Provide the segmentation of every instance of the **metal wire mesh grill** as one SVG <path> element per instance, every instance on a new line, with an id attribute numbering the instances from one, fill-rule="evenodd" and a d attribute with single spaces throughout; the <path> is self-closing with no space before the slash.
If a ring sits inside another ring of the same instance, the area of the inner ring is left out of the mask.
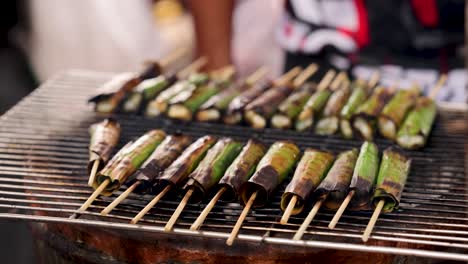
<path id="1" fill-rule="evenodd" d="M 102 120 L 84 102 L 98 86 L 108 79 L 111 75 L 77 71 L 61 75 L 46 83 L 0 118 L 0 217 L 38 221 L 68 223 L 153 232 L 163 232 L 163 228 L 180 200 L 180 194 L 174 194 L 165 198 L 137 225 L 130 225 L 129 221 L 153 196 L 132 195 L 105 218 L 98 214 L 116 196 L 99 198 L 81 219 L 67 219 L 82 204 L 91 193 L 91 189 L 87 186 L 86 164 L 88 155 L 88 128 L 90 124 Z M 238 239 L 243 240 L 277 244 L 422 256 L 459 260 L 468 260 L 468 218 L 467 166 L 468 132 L 464 124 L 468 117 L 466 110 L 442 110 L 425 150 L 408 152 L 413 159 L 413 167 L 398 211 L 380 217 L 369 243 L 363 244 L 360 238 L 370 216 L 368 212 L 345 212 L 336 229 L 330 231 L 327 226 L 334 213 L 321 210 L 301 241 L 290 240 L 303 220 L 304 215 L 291 217 L 289 225 L 277 224 L 281 215 L 279 204 L 281 190 L 277 192 L 268 207 L 251 211 L 242 228 Z M 267 143 L 286 138 L 295 141 L 301 148 L 312 147 L 337 152 L 360 146 L 361 142 L 354 140 L 344 140 L 338 137 L 325 137 L 292 131 L 281 131 L 273 129 L 258 131 L 244 127 L 225 126 L 220 124 L 186 123 L 160 119 L 147 119 L 143 117 L 121 115 L 117 117 L 122 125 L 122 144 L 152 128 L 160 128 L 169 133 L 178 131 L 197 137 L 207 134 L 233 137 L 244 141 L 251 137 L 256 137 Z M 188 231 L 189 227 L 206 205 L 205 201 L 200 205 L 188 205 L 177 223 L 174 233 L 178 235 L 198 235 L 208 238 L 227 238 L 242 209 L 239 204 L 218 202 L 199 232 Z M 377 139 L 380 150 L 392 143 L 382 139 Z"/>

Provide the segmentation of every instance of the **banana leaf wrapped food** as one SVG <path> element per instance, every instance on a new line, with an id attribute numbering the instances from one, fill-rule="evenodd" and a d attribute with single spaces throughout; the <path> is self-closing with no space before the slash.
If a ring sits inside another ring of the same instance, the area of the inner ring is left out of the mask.
<path id="1" fill-rule="evenodd" d="M 153 192 L 158 193 L 162 190 L 168 185 L 175 186 L 181 186 L 192 172 L 195 170 L 200 162 L 205 156 L 208 150 L 216 143 L 217 139 L 212 136 L 205 136 L 198 139 L 189 146 L 156 180 L 156 182 L 153 186 Z"/>
<path id="2" fill-rule="evenodd" d="M 140 193 L 146 193 L 150 191 L 157 178 L 176 160 L 191 142 L 191 138 L 189 136 L 181 135 L 168 135 L 154 151 L 137 171 L 129 177 L 125 184 L 129 187 L 138 182 L 138 185 L 133 192 Z"/>
<path id="3" fill-rule="evenodd" d="M 351 85 L 352 92 L 348 100 L 341 110 L 340 113 L 340 131 L 343 137 L 349 139 L 353 137 L 353 131 L 351 123 L 351 119 L 358 109 L 367 99 L 369 95 L 369 87 L 365 81 L 360 79 L 356 79 Z"/>
<path id="4" fill-rule="evenodd" d="M 174 119 L 184 120 L 186 121 L 191 120 L 193 116 L 201 106 L 213 96 L 217 94 L 225 88 L 229 83 L 225 80 L 212 80 L 207 83 L 198 86 L 193 89 L 187 89 L 181 92 L 169 100 L 169 107 L 167 112 L 167 116 Z"/>
<path id="5" fill-rule="evenodd" d="M 265 80 L 255 84 L 254 86 L 249 89 L 242 92 L 230 102 L 226 111 L 225 115 L 223 119 L 224 123 L 232 125 L 241 123 L 243 120 L 243 115 L 245 107 L 251 102 L 266 91 L 274 85 L 272 81 Z"/>
<path id="6" fill-rule="evenodd" d="M 154 117 L 166 113 L 169 106 L 171 100 L 177 96 L 182 93 L 186 94 L 190 94 L 202 85 L 206 84 L 209 80 L 209 76 L 207 74 L 199 73 L 191 74 L 187 80 L 182 80 L 177 82 L 163 91 L 155 98 L 148 103 L 145 111 L 145 115 L 149 117 Z"/>
<path id="7" fill-rule="evenodd" d="M 219 182 L 220 188 L 224 187 L 226 189 L 220 198 L 222 200 L 231 202 L 237 199 L 239 195 L 239 190 L 241 187 L 253 174 L 257 165 L 262 157 L 265 155 L 266 149 L 265 145 L 259 141 L 254 139 L 250 139 L 244 147 L 237 157 L 228 168 L 225 173 Z"/>
<path id="8" fill-rule="evenodd" d="M 204 198 L 209 190 L 216 185 L 224 174 L 226 170 L 231 164 L 241 150 L 242 144 L 230 138 L 222 138 L 209 150 L 204 158 L 196 169 L 189 175 L 189 179 L 184 189 L 194 188 L 194 192 L 191 198 L 191 202 L 198 203 Z"/>
<path id="9" fill-rule="evenodd" d="M 398 131 L 398 130 L 407 114 L 415 104 L 416 100 L 420 93 L 420 89 L 418 86 L 414 86 L 411 88 L 406 90 L 402 90 L 398 91 L 392 99 L 388 103 L 383 109 L 378 118 L 378 126 L 380 134 L 386 138 L 394 140 Z"/>
<path id="10" fill-rule="evenodd" d="M 398 132 L 396 140 L 399 145 L 404 148 L 409 149 L 417 149 L 423 147 L 426 143 L 431 130 L 433 124 L 437 114 L 437 107 L 435 103 L 431 98 L 425 97 L 421 97 L 417 99 L 414 108 L 410 112 L 405 119 Z"/>
<path id="11" fill-rule="evenodd" d="M 382 161 L 380 167 L 378 177 L 377 175 L 376 188 L 372 199 L 372 203 L 375 207 L 380 200 L 386 201 L 383 208 L 383 212 L 388 213 L 394 211 L 398 206 L 400 202 L 401 196 L 409 174 L 411 165 L 411 160 L 400 150 L 394 147 L 391 147 L 386 149 L 383 153 Z"/>
<path id="12" fill-rule="evenodd" d="M 91 97 L 88 101 L 89 102 L 95 103 L 95 111 L 99 113 L 109 113 L 116 112 L 130 92 L 141 82 L 146 79 L 157 77 L 162 74 L 162 67 L 156 62 L 147 64 L 144 70 L 137 74 L 133 73 L 126 73 L 120 74 L 114 77 L 100 88 L 95 96 Z"/>
<path id="13" fill-rule="evenodd" d="M 112 152 L 118 143 L 121 131 L 120 125 L 115 119 L 108 118 L 101 122 L 95 124 L 90 127 L 91 141 L 90 139 L 89 150 L 88 175 L 91 171 L 91 168 L 97 160 L 99 163 L 97 170 L 101 170 L 111 158 Z"/>
<path id="14" fill-rule="evenodd" d="M 116 190 L 139 168 L 151 154 L 160 143 L 162 142 L 166 135 L 162 130 L 151 130 L 130 144 L 123 148 L 124 149 L 120 153 L 116 154 L 117 158 L 113 161 L 108 163 L 106 167 L 97 174 L 96 180 L 93 186 L 95 189 L 104 182 L 110 181 L 109 182 L 104 190 L 101 194 L 107 196 L 111 195 Z"/>
<path id="15" fill-rule="evenodd" d="M 393 93 L 391 89 L 387 89 L 383 87 L 377 87 L 367 101 L 359 107 L 355 113 L 352 118 L 352 122 L 353 128 L 356 134 L 361 138 L 368 141 L 373 141 L 377 125 L 377 119 L 382 110 L 386 104 L 391 98 Z"/>
<path id="16" fill-rule="evenodd" d="M 284 181 L 292 170 L 293 170 L 300 153 L 299 148 L 294 143 L 287 141 L 279 141 L 274 143 L 260 161 L 252 177 L 242 185 L 239 191 L 241 204 L 245 205 L 250 198 L 255 193 L 257 193 L 257 197 L 253 204 L 254 207 L 263 207 L 269 200 L 272 193 L 276 188 L 280 184 Z"/>
<path id="17" fill-rule="evenodd" d="M 298 198 L 292 211 L 292 215 L 296 215 L 302 212 L 309 198 L 315 189 L 320 183 L 327 173 L 334 160 L 334 156 L 328 152 L 311 149 L 306 149 L 295 171 L 293 178 L 286 188 L 282 196 L 280 206 L 283 211 L 285 210 L 294 195 Z"/>
<path id="18" fill-rule="evenodd" d="M 294 121 L 301 111 L 307 101 L 317 89 L 317 83 L 310 82 L 306 83 L 286 98 L 278 107 L 276 114 L 272 117 L 271 122 L 272 126 L 276 128 L 284 129 L 292 127 Z"/>
<path id="19" fill-rule="evenodd" d="M 338 209 L 344 200 L 347 195 L 349 187 L 358 155 L 358 149 L 351 149 L 353 150 L 346 151 L 339 154 L 336 160 L 325 177 L 315 191 L 315 195 L 320 201 L 320 199 L 324 200 L 323 206 L 330 210 L 334 210 Z"/>
<path id="20" fill-rule="evenodd" d="M 370 204 L 372 196 L 373 189 L 375 185 L 375 181 L 379 168 L 379 153 L 377 145 L 371 142 L 364 142 L 361 147 L 359 155 L 354 169 L 353 174 L 349 188 L 349 190 L 354 192 L 353 199 L 351 200 L 350 207 L 351 210 L 362 210 L 369 209 Z"/>
<path id="21" fill-rule="evenodd" d="M 316 133 L 320 135 L 330 135 L 334 134 L 338 131 L 339 127 L 340 113 L 343 107 L 344 107 L 350 96 L 352 91 L 348 81 L 342 83 L 340 88 L 331 95 L 324 109 L 321 117 L 318 121 L 315 130 Z"/>

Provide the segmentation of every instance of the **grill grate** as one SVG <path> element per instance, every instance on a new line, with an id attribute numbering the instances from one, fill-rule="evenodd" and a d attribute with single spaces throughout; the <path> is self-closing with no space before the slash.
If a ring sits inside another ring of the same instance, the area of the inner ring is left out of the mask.
<path id="1" fill-rule="evenodd" d="M 47 82 L 0 118 L 0 218 L 29 220 L 42 222 L 65 223 L 130 230 L 142 232 L 163 232 L 163 228 L 181 198 L 175 195 L 166 197 L 135 226 L 128 222 L 152 197 L 133 194 L 105 218 L 98 214 L 116 196 L 99 198 L 80 219 L 67 219 L 82 204 L 91 193 L 91 189 L 87 186 L 86 164 L 89 138 L 87 130 L 90 124 L 102 120 L 84 102 L 98 86 L 108 79 L 111 75 L 79 71 L 73 71 L 59 76 Z M 291 240 L 305 215 L 292 216 L 288 225 L 277 224 L 282 214 L 279 208 L 280 192 L 276 193 L 271 203 L 265 208 L 252 210 L 244 223 L 238 239 L 252 242 L 358 251 L 419 256 L 468 261 L 468 228 L 467 155 L 468 143 L 466 123 L 468 116 L 466 109 L 445 109 L 439 116 L 427 146 L 424 150 L 408 152 L 413 159 L 413 167 L 402 197 L 400 209 L 394 213 L 381 216 L 368 244 L 363 244 L 360 238 L 370 216 L 368 212 L 345 213 L 334 231 L 326 228 L 334 213 L 322 209 L 309 227 L 301 242 Z M 256 137 L 267 143 L 286 138 L 293 140 L 302 148 L 311 147 L 337 152 L 360 146 L 361 142 L 354 140 L 343 140 L 337 136 L 325 137 L 292 131 L 265 130 L 260 132 L 249 128 L 200 123 L 193 124 L 162 119 L 149 119 L 139 116 L 118 115 L 123 130 L 120 145 L 134 137 L 138 136 L 151 128 L 160 128 L 169 133 L 181 132 L 197 137 L 208 134 L 227 136 L 246 141 L 249 137 Z M 201 205 L 187 205 L 178 222 L 173 234 L 199 236 L 210 238 L 227 238 L 242 209 L 237 203 L 218 202 L 198 233 L 187 230 L 205 206 L 206 202 Z M 392 144 L 386 140 L 376 139 L 381 150 Z"/>

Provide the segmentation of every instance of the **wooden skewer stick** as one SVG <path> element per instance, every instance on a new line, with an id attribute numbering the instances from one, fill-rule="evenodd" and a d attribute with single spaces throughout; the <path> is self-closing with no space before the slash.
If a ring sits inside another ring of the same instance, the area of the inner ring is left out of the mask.
<path id="1" fill-rule="evenodd" d="M 355 193 L 355 191 L 353 190 L 351 190 L 346 197 L 335 214 L 328 226 L 330 229 L 334 229 L 348 205 Z"/>
<path id="2" fill-rule="evenodd" d="M 173 63 L 183 56 L 188 54 L 188 49 L 186 48 L 177 48 L 177 49 L 170 53 L 167 57 L 163 58 L 159 61 L 159 65 L 163 68 L 165 68 L 169 65 Z"/>
<path id="3" fill-rule="evenodd" d="M 321 199 L 317 201 L 300 227 L 296 233 L 293 238 L 293 240 L 300 240 L 304 234 L 310 224 L 316 215 L 324 201 L 325 200 Z"/>
<path id="4" fill-rule="evenodd" d="M 341 83 L 347 79 L 347 75 L 346 72 L 342 71 L 336 76 L 336 77 L 330 85 L 330 89 L 333 91 L 335 91 L 339 88 Z"/>
<path id="5" fill-rule="evenodd" d="M 250 210 L 257 196 L 258 192 L 259 191 L 257 191 L 252 194 L 244 208 L 235 225 L 229 237 L 226 242 L 227 246 L 232 246 L 233 243 L 237 236 L 244 221 Z"/>
<path id="6" fill-rule="evenodd" d="M 299 87 L 306 82 L 309 77 L 313 75 L 318 69 L 318 65 L 313 63 L 312 63 L 303 71 L 297 76 L 293 82 L 293 87 L 297 88 L 298 87 Z"/>
<path id="7" fill-rule="evenodd" d="M 171 185 L 167 185 L 158 195 L 153 198 L 153 200 L 144 207 L 131 221 L 132 224 L 135 224 L 139 222 L 143 216 L 147 214 L 149 210 L 151 210 L 161 199 L 171 188 Z"/>
<path id="8" fill-rule="evenodd" d="M 248 77 L 247 78 L 245 82 L 248 85 L 252 85 L 264 77 L 269 71 L 267 67 L 263 66 L 262 66 L 253 73 Z"/>
<path id="9" fill-rule="evenodd" d="M 206 57 L 200 57 L 189 65 L 177 73 L 178 80 L 179 79 L 184 79 L 188 77 L 188 75 L 189 75 L 194 72 L 197 71 L 205 65 L 208 61 Z"/>
<path id="10" fill-rule="evenodd" d="M 281 224 L 287 224 L 288 221 L 295 206 L 296 206 L 297 198 L 298 198 L 297 195 L 293 195 L 290 200 L 287 207 L 284 212 L 282 217 L 280 221 Z"/>
<path id="11" fill-rule="evenodd" d="M 437 83 L 431 90 L 429 96 L 429 98 L 434 99 L 436 99 L 435 98 L 445 83 L 447 79 L 447 75 L 446 74 L 442 74 L 439 79 Z"/>
<path id="12" fill-rule="evenodd" d="M 169 220 L 164 228 L 165 231 L 168 232 L 172 230 L 175 224 L 183 210 L 187 204 L 194 191 L 194 189 L 192 186 L 186 193 L 182 200 L 179 204 L 175 211 Z"/>
<path id="13" fill-rule="evenodd" d="M 124 200 L 141 184 L 141 181 L 137 181 L 129 187 L 114 200 L 114 201 L 101 211 L 101 215 L 105 216 L 109 214 L 112 210 Z"/>
<path id="14" fill-rule="evenodd" d="M 91 195 L 86 201 L 77 211 L 78 213 L 82 213 L 88 209 L 89 207 L 101 193 L 110 183 L 110 180 L 108 179 L 103 182 L 100 185 Z"/>
<path id="15" fill-rule="evenodd" d="M 198 230 L 205 220 L 206 218 L 213 208 L 222 195 L 226 190 L 226 187 L 222 187 L 211 200 L 207 205 L 202 212 L 198 217 L 195 222 L 191 225 L 190 230 L 194 231 Z"/>
<path id="16" fill-rule="evenodd" d="M 88 186 L 92 186 L 95 180 L 96 176 L 100 161 L 99 159 L 98 159 L 94 161 L 90 174 L 88 181 Z"/>
<path id="17" fill-rule="evenodd" d="M 369 222 L 366 228 L 362 237 L 363 242 L 367 242 L 379 216 L 385 204 L 385 200 L 381 199 L 377 205 Z"/>
<path id="18" fill-rule="evenodd" d="M 332 69 L 330 70 L 328 70 L 324 77 L 321 80 L 317 87 L 317 90 L 323 90 L 327 88 L 329 86 L 333 79 L 336 73 L 336 71 Z"/>
<path id="19" fill-rule="evenodd" d="M 380 78 L 380 74 L 379 71 L 375 70 L 368 82 L 368 87 L 372 89 L 374 87 L 377 85 Z"/>
<path id="20" fill-rule="evenodd" d="M 297 66 L 295 67 L 286 73 L 276 80 L 274 81 L 274 85 L 277 86 L 287 85 L 291 80 L 301 72 L 302 68 Z"/>

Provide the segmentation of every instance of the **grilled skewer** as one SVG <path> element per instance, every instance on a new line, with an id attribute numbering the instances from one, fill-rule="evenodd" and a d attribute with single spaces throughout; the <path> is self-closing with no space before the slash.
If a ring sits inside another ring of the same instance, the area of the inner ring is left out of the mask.
<path id="1" fill-rule="evenodd" d="M 341 217 L 342 214 L 348 206 L 348 204 L 352 201 L 351 205 L 353 210 L 367 209 L 370 204 L 371 194 L 379 168 L 379 159 L 377 146 L 371 142 L 364 142 L 361 147 L 359 155 L 354 168 L 353 174 L 349 188 L 349 192 L 337 211 L 329 225 L 329 227 L 335 227 Z"/>
<path id="2" fill-rule="evenodd" d="M 128 94 L 133 91 L 136 86 L 144 80 L 159 76 L 166 67 L 185 54 L 185 50 L 178 50 L 159 62 L 149 62 L 141 72 L 137 74 L 132 73 L 128 73 L 117 75 L 99 89 L 98 94 L 87 101 L 95 103 L 95 111 L 101 113 L 110 113 L 115 112 Z"/>
<path id="3" fill-rule="evenodd" d="M 174 98 L 182 93 L 190 93 L 197 89 L 200 86 L 208 82 L 209 78 L 208 74 L 200 73 L 192 73 L 188 78 L 177 82 L 168 88 L 163 91 L 155 98 L 148 103 L 146 107 L 145 115 L 149 117 L 153 117 L 158 116 L 166 112 L 169 106 L 170 101 Z"/>
<path id="4" fill-rule="evenodd" d="M 157 177 L 176 159 L 191 142 L 191 138 L 183 135 L 168 135 L 154 151 L 141 167 L 141 168 L 129 177 L 125 184 L 129 187 L 100 213 L 105 216 L 112 211 L 115 207 L 128 197 L 129 193 L 135 192 L 143 194 L 148 192 L 152 187 Z"/>
<path id="5" fill-rule="evenodd" d="M 413 109 L 407 116 L 398 132 L 396 141 L 401 147 L 409 149 L 416 149 L 424 146 L 430 133 L 433 124 L 437 113 L 437 107 L 434 99 L 438 92 L 444 84 L 447 78 L 446 74 L 443 74 L 436 85 L 431 91 L 429 97 L 422 97 L 418 98 Z"/>
<path id="6" fill-rule="evenodd" d="M 94 182 L 93 183 L 94 192 L 82 206 L 78 209 L 78 213 L 81 213 L 85 211 L 99 195 L 109 196 L 123 184 L 129 176 L 135 172 L 149 156 L 160 143 L 161 143 L 165 136 L 164 132 L 160 130 L 153 130 L 146 133 L 138 139 L 125 147 L 123 151 L 118 154 L 116 159 L 108 164 L 103 170 L 98 173 Z"/>
<path id="7" fill-rule="evenodd" d="M 378 125 L 379 133 L 386 138 L 393 140 L 395 140 L 398 129 L 403 121 L 408 112 L 414 105 L 420 93 L 420 88 L 417 84 L 410 88 L 410 89 L 398 91 L 392 99 L 388 103 L 383 109 L 378 118 Z"/>
<path id="8" fill-rule="evenodd" d="M 262 128 L 266 127 L 267 123 L 270 118 L 275 112 L 279 104 L 292 93 L 294 89 L 300 86 L 317 70 L 317 66 L 315 64 L 311 64 L 300 74 L 292 84 L 286 83 L 274 88 L 267 91 L 247 105 L 245 109 L 244 116 L 245 119 L 250 126 L 254 128 Z M 300 68 L 296 67 L 295 70 L 296 74 L 299 74 Z"/>
<path id="9" fill-rule="evenodd" d="M 234 70 L 232 66 L 225 70 L 229 72 L 220 78 L 212 77 L 209 82 L 198 86 L 193 89 L 184 90 L 180 93 L 169 100 L 169 107 L 167 112 L 167 116 L 174 119 L 189 121 L 201 106 L 208 100 L 212 97 L 217 94 L 224 89 L 229 85 L 230 80 L 234 74 Z"/>
<path id="10" fill-rule="evenodd" d="M 241 152 L 226 171 L 224 175 L 218 183 L 219 189 L 208 205 L 206 206 L 200 215 L 192 225 L 190 229 L 193 230 L 197 230 L 202 224 L 218 200 L 222 200 L 232 202 L 238 197 L 239 188 L 251 177 L 254 172 L 256 166 L 265 153 L 266 149 L 262 143 L 256 140 L 250 139 L 243 148 Z"/>
<path id="11" fill-rule="evenodd" d="M 335 70 L 329 70 L 323 78 L 319 84 L 315 93 L 308 99 L 300 113 L 297 117 L 295 124 L 295 128 L 299 131 L 303 131 L 312 127 L 314 122 L 314 118 L 319 115 L 329 98 L 333 92 L 340 84 L 342 79 L 346 77 L 344 72 L 340 73 L 338 77 L 332 82 L 335 75 Z"/>
<path id="12" fill-rule="evenodd" d="M 341 85 L 339 89 L 331 95 L 323 111 L 322 117 L 318 121 L 315 130 L 316 133 L 320 135 L 330 135 L 334 134 L 338 131 L 339 127 L 339 116 L 340 112 L 348 100 L 351 93 L 351 88 L 347 79 Z"/>
<path id="13" fill-rule="evenodd" d="M 380 73 L 375 72 L 372 76 L 368 83 L 362 80 L 358 79 L 352 83 L 352 92 L 347 102 L 341 110 L 340 113 L 340 130 L 343 137 L 349 139 L 353 137 L 353 131 L 351 121 L 352 116 L 356 113 L 357 109 L 366 101 L 371 91 L 377 83 L 380 77 Z"/>
<path id="14" fill-rule="evenodd" d="M 372 198 L 372 205 L 375 206 L 375 210 L 367 226 L 363 235 L 362 239 L 365 243 L 369 238 L 377 219 L 382 211 L 385 213 L 391 212 L 398 207 L 405 184 L 410 170 L 411 160 L 398 150 L 396 148 L 390 147 L 384 151 L 377 179 L 375 192 Z"/>
<path id="15" fill-rule="evenodd" d="M 199 121 L 209 122 L 218 121 L 220 120 L 232 101 L 244 91 L 251 89 L 254 84 L 258 81 L 262 79 L 267 72 L 267 68 L 263 67 L 253 72 L 249 77 L 244 80 L 241 80 L 233 84 L 216 95 L 212 97 L 202 105 L 196 115 L 196 119 Z"/>
<path id="16" fill-rule="evenodd" d="M 238 124 L 243 121 L 243 114 L 246 106 L 258 97 L 271 88 L 288 83 L 297 75 L 297 68 L 292 69 L 274 81 L 263 81 L 255 85 L 251 88 L 243 92 L 238 96 L 233 99 L 230 103 L 223 119 L 224 123 L 231 125 Z"/>
<path id="17" fill-rule="evenodd" d="M 195 203 L 200 202 L 206 194 L 219 180 L 221 178 L 228 167 L 239 153 L 241 149 L 242 144 L 233 140 L 230 138 L 222 138 L 210 149 L 195 171 L 190 174 L 189 179 L 185 187 L 184 187 L 187 191 L 183 201 L 189 202 L 189 200 Z M 166 232 L 170 231 L 173 227 L 185 206 L 186 206 L 186 202 L 181 202 L 176 209 L 171 217 L 168 221 L 165 227 Z"/>
<path id="18" fill-rule="evenodd" d="M 118 143 L 120 135 L 121 129 L 119 124 L 116 120 L 112 119 L 105 119 L 104 121 L 95 124 L 90 127 L 91 141 L 90 139 L 89 151 L 88 172 L 89 176 L 88 185 L 92 186 L 95 179 L 96 173 L 104 167 L 109 160 L 111 156 L 112 152 Z"/>
<path id="19" fill-rule="evenodd" d="M 377 87 L 367 101 L 359 107 L 355 113 L 352 118 L 352 125 L 354 130 L 360 138 L 369 141 L 373 141 L 377 125 L 377 119 L 380 113 L 386 104 L 391 98 L 396 88 L 395 86 L 388 89 L 381 87 Z"/>
<path id="20" fill-rule="evenodd" d="M 274 189 L 285 180 L 287 176 L 292 170 L 297 160 L 300 153 L 299 149 L 294 143 L 286 141 L 280 141 L 274 143 L 269 149 L 265 155 L 260 161 L 252 177 L 247 182 L 243 184 L 240 190 L 240 203 L 245 206 L 228 239 L 226 242 L 228 246 L 232 245 L 251 207 L 261 207 L 265 205 Z"/>
<path id="21" fill-rule="evenodd" d="M 158 194 L 131 220 L 131 223 L 135 224 L 151 209 L 156 205 L 159 201 L 172 187 L 181 185 L 198 165 L 208 151 L 217 140 L 211 136 L 205 136 L 197 140 L 188 147 L 157 179 L 157 181 L 154 186 L 154 192 Z"/>
<path id="22" fill-rule="evenodd" d="M 285 225 L 288 221 L 290 215 L 296 215 L 302 212 L 307 201 L 308 201 L 311 194 L 320 183 L 325 176 L 332 163 L 333 163 L 334 157 L 331 153 L 312 149 L 306 149 L 295 171 L 293 178 L 286 188 L 281 198 L 280 206 L 284 213 L 280 223 Z"/>

